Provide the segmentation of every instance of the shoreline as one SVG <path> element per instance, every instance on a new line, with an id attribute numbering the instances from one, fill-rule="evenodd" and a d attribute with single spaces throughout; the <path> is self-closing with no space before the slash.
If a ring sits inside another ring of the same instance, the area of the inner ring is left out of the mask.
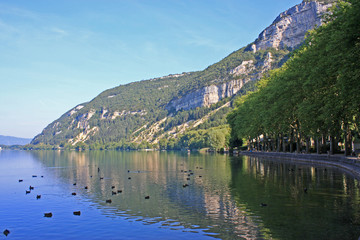
<path id="1" fill-rule="evenodd" d="M 292 162 L 296 162 L 309 164 L 326 165 L 343 169 L 353 174 L 360 179 L 360 160 L 356 157 L 346 157 L 343 155 L 338 155 L 316 154 L 290 153 L 274 152 L 261 152 L 251 151 L 253 152 L 246 151 L 242 151 L 237 154 L 242 155 L 250 156 L 271 158 L 282 159 L 290 160 Z"/>

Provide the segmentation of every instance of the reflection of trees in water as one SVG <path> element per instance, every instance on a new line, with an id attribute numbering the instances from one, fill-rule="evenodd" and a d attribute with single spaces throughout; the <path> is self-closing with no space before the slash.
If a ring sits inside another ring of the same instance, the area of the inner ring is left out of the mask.
<path id="1" fill-rule="evenodd" d="M 223 238 L 240 236 L 250 238 L 254 236 L 260 236 L 259 228 L 254 222 L 245 206 L 238 206 L 234 201 L 230 192 L 231 172 L 228 157 L 221 155 L 183 154 L 168 152 L 126 152 L 108 151 L 70 152 L 56 151 L 39 151 L 32 154 L 47 167 L 56 167 L 54 174 L 64 182 L 71 186 L 75 181 L 82 195 L 103 207 L 108 206 L 104 199 L 112 199 L 111 214 L 127 215 L 147 218 L 150 223 L 156 218 L 155 222 L 160 221 L 165 225 L 175 221 L 175 225 L 179 225 L 188 228 L 196 228 L 207 229 L 211 226 L 210 232 L 220 233 Z M 115 186 L 115 190 L 124 191 L 113 196 L 111 186 Z M 189 187 L 183 187 L 183 183 L 189 183 Z M 149 200 L 144 199 L 146 195 L 151 195 Z M 194 175 L 188 176 L 190 169 Z M 88 186 L 88 191 L 84 190 L 83 186 Z M 101 181 L 100 177 L 105 177 Z"/>
<path id="2" fill-rule="evenodd" d="M 273 237 L 281 239 L 356 239 L 360 233 L 358 228 L 360 212 L 358 204 L 359 198 L 358 181 L 351 176 L 345 174 L 336 169 L 322 166 L 314 167 L 307 165 L 298 165 L 284 161 L 273 161 L 260 158 L 243 157 L 241 161 L 231 161 L 231 168 L 232 176 L 231 183 L 232 193 L 238 204 L 244 204 L 255 214 L 261 216 L 265 229 L 269 229 Z M 260 207 L 261 202 L 268 203 L 267 207 Z M 307 187 L 307 193 L 303 189 Z"/>

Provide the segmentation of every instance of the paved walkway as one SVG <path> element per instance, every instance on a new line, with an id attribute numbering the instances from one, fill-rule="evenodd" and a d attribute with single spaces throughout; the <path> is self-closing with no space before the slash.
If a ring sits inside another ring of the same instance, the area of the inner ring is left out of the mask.
<path id="1" fill-rule="evenodd" d="M 343 155 L 338 154 L 334 155 L 322 154 L 312 154 L 294 153 L 272 152 L 242 151 L 238 153 L 240 155 L 257 156 L 269 158 L 285 159 L 296 162 L 300 162 L 312 164 L 320 164 L 329 165 L 341 168 L 346 170 L 360 177 L 360 160 L 356 157 L 346 157 Z"/>

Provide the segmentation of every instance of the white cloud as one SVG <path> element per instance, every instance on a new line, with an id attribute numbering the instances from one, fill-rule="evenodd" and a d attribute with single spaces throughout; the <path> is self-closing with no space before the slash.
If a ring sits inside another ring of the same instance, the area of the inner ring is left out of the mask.
<path id="1" fill-rule="evenodd" d="M 64 37 L 68 35 L 69 35 L 68 31 L 65 30 L 57 27 L 53 27 L 49 30 L 54 33 L 59 37 Z"/>

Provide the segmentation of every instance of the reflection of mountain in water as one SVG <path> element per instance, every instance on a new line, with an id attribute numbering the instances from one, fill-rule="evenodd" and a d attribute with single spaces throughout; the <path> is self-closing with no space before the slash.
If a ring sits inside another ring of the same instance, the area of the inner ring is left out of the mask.
<path id="1" fill-rule="evenodd" d="M 275 239 L 357 239 L 360 233 L 359 227 L 360 221 L 360 210 L 359 205 L 360 195 L 358 181 L 351 176 L 345 174 L 334 168 L 318 167 L 311 167 L 307 165 L 294 165 L 296 164 L 248 157 L 244 157 L 242 161 L 231 161 L 231 193 L 239 204 L 244 204 L 255 215 L 261 216 L 264 231 L 271 234 Z M 261 203 L 266 203 L 267 207 L 260 206 Z"/>
<path id="2" fill-rule="evenodd" d="M 86 198 L 99 205 L 104 210 L 104 214 L 134 217 L 148 223 L 159 222 L 174 229 L 180 229 L 184 228 L 218 234 L 219 238 L 233 238 L 241 236 L 249 239 L 262 237 L 259 217 L 253 216 L 247 209 L 244 204 L 238 204 L 234 201 L 229 187 L 232 177 L 228 157 L 217 155 L 182 155 L 174 153 L 144 152 L 127 152 L 105 151 L 75 152 L 40 151 L 32 153 L 45 166 L 51 168 L 53 174 L 71 187 L 76 182 L 76 191 Z M 122 189 L 122 193 L 112 195 L 112 191 L 116 191 Z M 105 199 L 112 199 L 111 205 L 105 203 Z M 189 187 L 183 187 L 184 183 L 189 183 Z M 144 199 L 148 194 L 151 199 Z M 88 186 L 88 190 L 84 190 L 84 186 Z M 105 177 L 101 181 L 100 177 Z"/>

